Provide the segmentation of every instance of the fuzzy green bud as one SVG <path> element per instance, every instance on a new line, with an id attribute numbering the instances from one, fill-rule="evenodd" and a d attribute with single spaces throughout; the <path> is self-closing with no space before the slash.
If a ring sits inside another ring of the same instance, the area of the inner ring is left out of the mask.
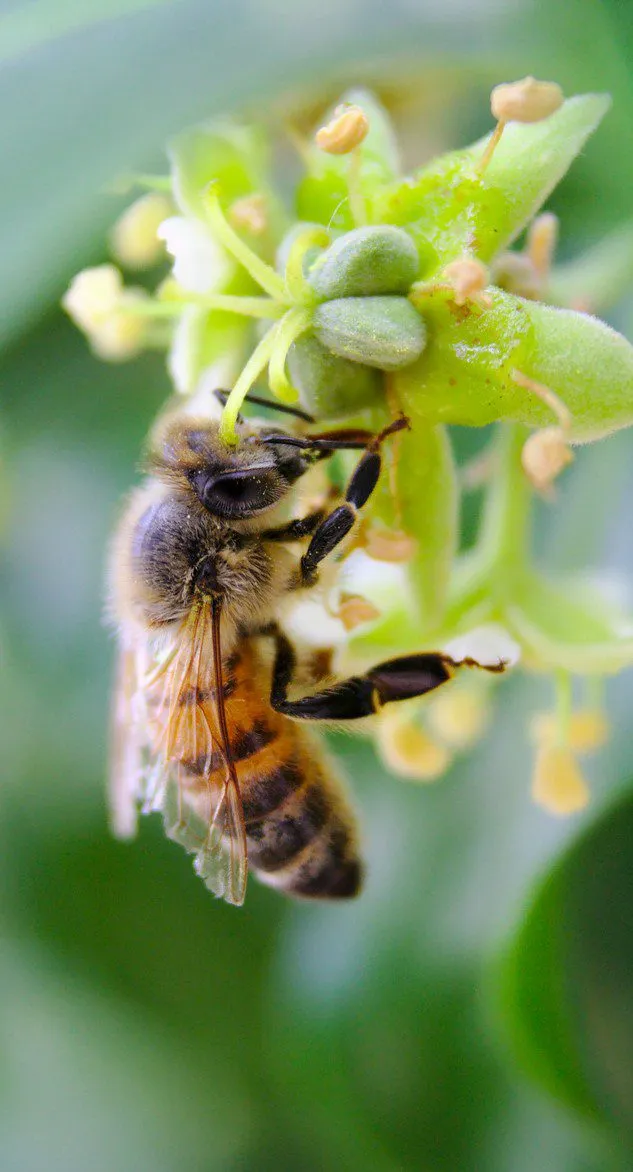
<path id="1" fill-rule="evenodd" d="M 310 273 L 310 282 L 318 297 L 327 300 L 344 297 L 371 296 L 385 294 L 407 294 L 418 275 L 419 256 L 411 237 L 402 229 L 387 225 L 360 227 L 338 238 L 315 264 Z"/>
<path id="2" fill-rule="evenodd" d="M 317 418 L 340 417 L 348 416 L 378 401 L 381 393 L 381 381 L 378 372 L 367 367 L 333 355 L 312 334 L 306 334 L 298 339 L 288 351 L 287 366 L 292 383 L 299 391 L 302 402 Z"/>
<path id="3" fill-rule="evenodd" d="M 351 297 L 324 302 L 315 309 L 312 326 L 317 338 L 331 353 L 363 365 L 386 371 L 398 370 L 411 364 L 422 354 L 426 343 L 426 329 L 423 319 L 406 298 L 393 296 Z"/>

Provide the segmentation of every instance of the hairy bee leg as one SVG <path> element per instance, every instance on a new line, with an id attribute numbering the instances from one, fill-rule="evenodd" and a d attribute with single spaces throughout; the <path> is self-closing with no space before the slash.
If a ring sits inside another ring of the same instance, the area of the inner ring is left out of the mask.
<path id="1" fill-rule="evenodd" d="M 301 586 L 311 586 L 316 582 L 318 566 L 348 534 L 356 521 L 358 511 L 364 506 L 374 490 L 380 475 L 382 463 L 380 453 L 380 446 L 387 437 L 407 427 L 409 421 L 404 417 L 400 417 L 370 440 L 349 481 L 345 492 L 344 503 L 333 510 L 321 523 L 315 531 L 307 550 L 300 562 Z"/>
<path id="2" fill-rule="evenodd" d="M 278 711 L 293 718 L 338 722 L 363 718 L 378 712 L 385 704 L 421 696 L 447 682 L 460 666 L 478 667 L 486 671 L 501 672 L 506 668 L 504 663 L 488 666 L 471 659 L 456 661 L 441 652 L 428 652 L 395 658 L 379 664 L 363 675 L 349 677 L 327 688 L 293 700 L 288 700 L 288 690 L 295 672 L 297 660 L 292 644 L 281 632 L 275 632 L 276 651 L 271 692 L 271 706 Z"/>
<path id="3" fill-rule="evenodd" d="M 326 514 L 324 509 L 319 509 L 301 518 L 293 520 L 286 524 L 278 527 L 263 531 L 260 538 L 265 541 L 288 541 L 299 540 L 311 535 L 324 519 Z"/>

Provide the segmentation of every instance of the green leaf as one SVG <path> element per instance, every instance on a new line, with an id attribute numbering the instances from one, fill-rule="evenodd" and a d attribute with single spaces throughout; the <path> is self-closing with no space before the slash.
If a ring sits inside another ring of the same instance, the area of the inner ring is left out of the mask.
<path id="1" fill-rule="evenodd" d="M 501 1002 L 506 1027 L 519 1060 L 532 1076 L 553 1095 L 586 1118 L 602 1121 L 630 1143 L 633 1133 L 633 1083 L 630 1058 L 633 1048 L 633 1016 L 631 1012 L 631 973 L 633 969 L 633 923 L 630 894 L 633 871 L 633 798 L 630 792 L 567 852 L 541 885 L 511 945 L 502 967 Z"/>
<path id="2" fill-rule="evenodd" d="M 561 930 L 561 906 L 565 889 L 562 868 L 547 877 L 504 959 L 500 991 L 500 1005 L 505 1026 L 517 1059 L 530 1076 L 551 1095 L 586 1118 L 596 1120 L 599 1114 L 597 1104 L 584 1076 L 578 1040 L 574 1035 L 573 1015 L 565 982 L 563 957 L 565 945 Z"/>
<path id="3" fill-rule="evenodd" d="M 429 271 L 437 270 L 465 252 L 470 252 L 487 262 L 514 240 L 547 199 L 610 106 L 609 96 L 588 94 L 571 98 L 553 115 L 541 122 L 530 124 L 509 123 L 485 173 L 481 178 L 475 169 L 490 136 L 463 150 L 441 156 L 413 177 L 393 185 L 377 199 L 375 213 L 378 220 L 412 228 L 421 244 L 423 259 L 429 260 L 429 247 L 434 251 Z"/>
<path id="4" fill-rule="evenodd" d="M 331 155 L 321 150 L 310 140 L 302 153 L 307 173 L 299 185 L 297 193 L 297 211 L 300 218 L 347 230 L 354 227 L 348 196 L 348 179 L 351 157 Z M 364 89 L 351 89 L 324 115 L 319 125 L 325 124 L 333 115 L 338 104 L 354 104 L 362 108 L 369 120 L 369 132 L 358 149 L 360 160 L 358 179 L 360 191 L 369 206 L 374 199 L 378 187 L 392 181 L 399 172 L 399 157 L 396 137 L 388 114 L 374 95 Z M 377 220 L 372 214 L 369 219 Z"/>
<path id="5" fill-rule="evenodd" d="M 513 381 L 513 369 L 547 386 L 565 402 L 573 418 L 572 439 L 577 442 L 592 441 L 633 422 L 633 347 L 620 335 L 594 317 L 533 302 L 494 290 L 490 309 L 459 307 L 442 290 L 428 295 L 418 306 L 426 319 L 430 338 L 426 350 L 417 362 L 394 376 L 398 390 L 409 401 L 417 399 L 417 411 L 430 422 L 445 422 L 479 427 L 498 420 L 519 422 L 536 428 L 556 422 L 550 409 L 531 391 Z"/>

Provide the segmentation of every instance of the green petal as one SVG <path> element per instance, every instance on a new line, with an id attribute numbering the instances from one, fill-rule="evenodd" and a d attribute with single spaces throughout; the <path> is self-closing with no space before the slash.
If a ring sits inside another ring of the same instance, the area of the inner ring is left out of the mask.
<path id="1" fill-rule="evenodd" d="M 303 157 L 307 173 L 297 189 L 297 211 L 301 219 L 314 221 L 339 229 L 349 229 L 355 227 L 349 206 L 347 179 L 351 157 L 331 155 L 321 150 L 311 141 L 306 144 Z M 389 116 L 379 101 L 368 91 L 352 88 L 324 116 L 319 125 L 325 124 L 333 115 L 338 104 L 354 104 L 362 108 L 369 120 L 369 132 L 359 148 L 360 158 L 359 186 L 368 203 L 368 210 L 378 188 L 394 179 L 399 171 L 399 158 L 397 142 Z"/>
<path id="2" fill-rule="evenodd" d="M 573 416 L 572 439 L 578 442 L 593 440 L 633 423 L 633 348 L 621 335 L 591 316 L 531 302 L 494 289 L 491 308 L 457 307 L 449 295 L 439 292 L 427 296 L 419 307 L 427 323 L 429 337 L 426 349 L 416 363 L 394 375 L 399 393 L 417 404 L 417 411 L 429 421 L 481 426 L 497 420 L 512 421 L 539 428 L 556 422 L 552 413 L 537 395 L 512 381 L 513 369 L 547 386 L 563 400 Z"/>
<path id="3" fill-rule="evenodd" d="M 237 375 L 252 325 L 248 320 L 235 314 L 216 310 L 208 311 L 196 306 L 190 306 L 185 309 L 176 328 L 169 359 L 170 370 L 178 391 L 184 394 L 190 394 L 195 390 L 202 374 L 212 365 L 220 361 L 229 365 L 234 358 L 234 374 Z"/>
<path id="4" fill-rule="evenodd" d="M 563 669 L 578 675 L 615 673 L 633 664 L 633 621 L 624 622 L 620 611 L 584 581 L 573 580 L 554 585 L 531 575 L 525 581 L 512 603 L 506 607 L 505 619 L 511 632 L 521 644 L 528 658 L 539 667 Z"/>
<path id="5" fill-rule="evenodd" d="M 423 256 L 433 271 L 465 252 L 471 252 L 486 262 L 512 242 L 544 203 L 609 108 L 610 97 L 590 94 L 570 98 L 554 115 L 534 125 L 511 123 L 507 126 L 485 174 L 481 179 L 474 166 L 484 151 L 490 135 L 464 150 L 441 156 L 412 178 L 395 184 L 378 198 L 375 215 L 381 221 L 410 227 L 418 238 Z"/>
<path id="6" fill-rule="evenodd" d="M 168 153 L 171 164 L 174 196 L 180 210 L 185 214 L 206 220 L 203 194 L 210 182 L 218 182 L 221 204 L 226 208 L 235 200 L 255 192 L 266 194 L 272 233 L 278 237 L 281 233 L 282 219 L 277 199 L 271 193 L 268 174 L 269 152 L 267 136 L 262 127 L 255 125 L 242 125 L 227 119 L 197 125 L 178 135 L 169 145 Z"/>

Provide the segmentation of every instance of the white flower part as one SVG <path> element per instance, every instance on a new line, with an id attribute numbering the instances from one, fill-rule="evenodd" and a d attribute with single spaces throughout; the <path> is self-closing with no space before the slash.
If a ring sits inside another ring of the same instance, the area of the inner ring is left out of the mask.
<path id="1" fill-rule="evenodd" d="M 207 399 L 212 398 L 210 393 L 217 388 L 231 388 L 239 373 L 241 354 L 237 349 L 224 354 L 222 358 L 200 370 L 200 354 L 206 322 L 207 312 L 203 307 L 186 305 L 176 325 L 167 359 L 167 366 L 176 390 L 181 394 L 192 397 L 193 413 Z M 208 403 L 201 414 L 208 414 Z M 213 401 L 216 405 L 219 401 L 213 397 Z"/>
<path id="2" fill-rule="evenodd" d="M 341 576 L 341 583 L 347 591 L 359 593 L 376 604 L 381 611 L 388 611 L 391 603 L 409 600 L 411 594 L 405 567 L 401 564 L 378 561 L 370 557 L 361 548 L 353 551 L 345 561 Z"/>
<path id="3" fill-rule="evenodd" d="M 86 333 L 90 333 L 96 329 L 113 313 L 119 308 L 123 287 L 121 272 L 113 264 L 105 264 L 83 270 L 74 277 L 62 300 L 63 307 L 75 323 Z"/>
<path id="4" fill-rule="evenodd" d="M 456 661 L 471 658 L 485 666 L 495 666 L 502 660 L 509 666 L 514 666 L 521 659 L 521 648 L 511 637 L 505 628 L 498 624 L 485 624 L 452 640 L 444 645 L 442 649 Z"/>
<path id="5" fill-rule="evenodd" d="M 339 647 L 346 642 L 348 635 L 346 629 L 340 619 L 334 617 L 318 599 L 307 598 L 302 600 L 288 599 L 282 604 L 280 615 L 284 630 L 292 641 L 307 647 Z"/>
<path id="6" fill-rule="evenodd" d="M 190 394 L 194 387 L 197 369 L 197 358 L 201 325 L 206 312 L 197 306 L 186 306 L 183 311 L 175 327 L 167 360 L 168 370 L 177 391 L 184 395 Z"/>
<path id="7" fill-rule="evenodd" d="M 164 242 L 167 250 L 174 258 L 173 276 L 185 292 L 203 294 L 219 288 L 228 280 L 233 270 L 233 263 L 203 224 L 199 221 L 182 216 L 173 216 L 163 221 L 157 231 L 158 238 Z"/>
<path id="8" fill-rule="evenodd" d="M 127 207 L 115 223 L 110 236 L 112 250 L 116 259 L 127 268 L 136 269 L 144 269 L 156 264 L 164 255 L 163 246 L 158 236 L 158 229 L 170 214 L 173 206 L 171 200 L 165 195 L 159 192 L 149 192 Z"/>

